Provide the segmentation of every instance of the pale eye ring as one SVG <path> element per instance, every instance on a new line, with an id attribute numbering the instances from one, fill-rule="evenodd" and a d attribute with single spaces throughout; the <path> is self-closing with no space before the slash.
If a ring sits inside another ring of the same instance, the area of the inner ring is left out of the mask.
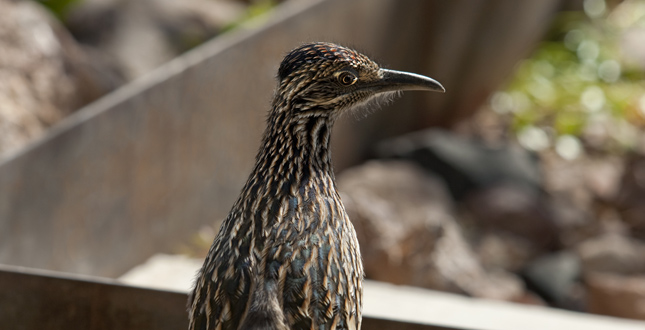
<path id="1" fill-rule="evenodd" d="M 350 72 L 343 72 L 339 74 L 337 80 L 338 78 L 339 83 L 345 86 L 349 86 L 353 84 L 357 81 L 357 77 L 353 74 Z"/>

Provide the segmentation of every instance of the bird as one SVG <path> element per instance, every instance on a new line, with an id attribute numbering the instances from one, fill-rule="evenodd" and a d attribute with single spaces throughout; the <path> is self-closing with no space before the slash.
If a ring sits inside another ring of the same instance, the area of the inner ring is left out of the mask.
<path id="1" fill-rule="evenodd" d="M 220 228 L 198 273 L 188 301 L 189 330 L 323 330 L 360 330 L 362 317 L 362 284 L 364 273 L 357 236 L 345 210 L 336 186 L 330 151 L 331 130 L 336 120 L 342 115 L 383 95 L 397 94 L 404 90 L 446 91 L 438 81 L 422 75 L 382 68 L 366 56 L 352 49 L 328 42 L 315 42 L 301 45 L 288 53 L 279 65 L 277 86 L 254 167 L 239 196 Z"/>

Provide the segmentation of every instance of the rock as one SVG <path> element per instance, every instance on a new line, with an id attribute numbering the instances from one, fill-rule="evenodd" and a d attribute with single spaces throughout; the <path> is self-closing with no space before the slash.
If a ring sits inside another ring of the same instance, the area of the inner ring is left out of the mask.
<path id="1" fill-rule="evenodd" d="M 529 263 L 522 273 L 529 289 L 537 293 L 548 302 L 556 306 L 576 310 L 580 310 L 583 304 L 579 296 L 576 291 L 577 283 L 580 278 L 581 271 L 579 258 L 574 253 L 567 251 L 562 251 L 555 253 L 541 256 Z"/>
<path id="2" fill-rule="evenodd" d="M 554 246 L 557 241 L 557 232 L 552 214 L 549 208 L 548 201 L 538 192 L 525 186 L 506 184 L 500 184 L 485 188 L 470 194 L 464 202 L 464 206 L 473 223 L 479 230 L 496 231 L 504 233 L 508 233 L 521 238 L 535 250 L 545 250 Z"/>
<path id="3" fill-rule="evenodd" d="M 599 273 L 586 274 L 585 280 L 588 290 L 589 312 L 593 313 L 626 318 L 645 320 L 645 276 L 641 274 L 637 276 L 624 276 L 615 274 Z"/>
<path id="4" fill-rule="evenodd" d="M 645 240 L 645 203 L 642 202 L 645 200 L 645 155 L 632 155 L 628 160 L 624 173 L 621 179 L 619 191 L 615 199 L 615 204 L 619 212 L 622 219 L 629 228 L 633 236 Z"/>
<path id="5" fill-rule="evenodd" d="M 185 51 L 194 47 L 219 34 L 224 28 L 243 16 L 246 6 L 236 1 L 186 0 L 179 1 L 171 0 L 149 0 L 129 1 L 107 0 L 88 0 L 82 2 L 70 11 L 66 20 L 71 31 L 80 41 L 110 55 L 119 63 L 129 80 L 141 76 Z"/>
<path id="6" fill-rule="evenodd" d="M 468 294 L 472 296 L 511 300 L 521 296 L 523 292 L 521 281 L 513 275 L 502 270 L 491 272 L 485 270 L 464 238 L 459 225 L 452 215 L 453 205 L 441 180 L 427 174 L 415 164 L 399 161 L 372 161 L 360 166 L 346 170 L 338 176 L 338 184 L 347 211 L 356 229 L 361 246 L 367 278 L 399 284 L 415 285 L 438 290 Z"/>
<path id="7" fill-rule="evenodd" d="M 614 234 L 606 234 L 604 235 L 590 239 L 580 244 L 577 248 L 577 252 L 582 264 L 583 273 L 603 272 L 627 275 L 641 274 L 645 273 L 645 244 L 625 236 Z"/>
<path id="8" fill-rule="evenodd" d="M 94 47 L 97 47 L 106 43 L 113 37 L 119 23 L 120 13 L 115 0 L 86 0 L 71 6 L 65 17 L 65 23 L 69 30 L 76 40 L 82 44 Z"/>
<path id="9" fill-rule="evenodd" d="M 503 269 L 510 272 L 518 272 L 525 267 L 527 263 L 541 252 L 536 246 L 524 238 L 511 233 L 493 230 L 485 231 L 477 241 L 475 250 L 478 255 L 480 261 L 485 268 L 490 269 Z"/>
<path id="10" fill-rule="evenodd" d="M 246 6 L 235 0 L 185 0 L 181 1 L 169 0 L 156 0 L 159 4 L 158 20 L 161 27 L 165 32 L 176 51 L 182 52 L 194 47 L 221 33 L 226 28 L 230 25 L 240 20 L 246 12 Z"/>
<path id="11" fill-rule="evenodd" d="M 620 186 L 620 178 L 623 174 L 624 162 L 621 158 L 609 155 L 582 156 L 574 160 L 566 160 L 550 152 L 545 152 L 541 155 L 545 182 L 545 189 L 550 197 L 549 204 L 562 248 L 571 248 L 588 239 L 599 235 L 608 230 L 621 230 L 616 226 L 621 217 L 613 205 Z"/>
<path id="12" fill-rule="evenodd" d="M 120 82 L 118 72 L 101 62 L 100 57 L 89 56 L 48 12 L 32 1 L 16 1 L 0 0 L 0 11 L 3 17 L 0 21 L 0 105 L 0 153 L 6 153 L 17 149 L 44 133 L 47 128 L 79 108 L 117 87 Z"/>
<path id="13" fill-rule="evenodd" d="M 437 129 L 431 129 L 421 132 L 411 134 L 382 143 L 378 148 L 378 154 L 383 157 L 411 159 L 426 169 L 441 176 L 445 181 L 451 193 L 457 200 L 461 200 L 472 191 L 500 183 L 509 183 L 514 185 L 523 186 L 537 191 L 542 186 L 538 160 L 535 155 L 517 146 L 503 145 L 492 147 L 475 140 L 467 139 L 450 132 Z"/>
<path id="14" fill-rule="evenodd" d="M 583 209 L 576 206 L 568 197 L 566 193 L 550 193 L 549 208 L 553 215 L 553 219 L 557 234 L 559 243 L 562 248 L 570 248 L 589 238 L 599 234 L 601 231 L 601 225 L 595 215 L 588 209 Z"/>
<path id="15" fill-rule="evenodd" d="M 604 200 L 609 200 L 614 198 L 619 191 L 620 179 L 624 171 L 624 161 L 621 157 L 615 156 L 604 156 L 606 157 L 588 158 L 583 168 L 584 176 L 583 182 L 586 188 L 597 198 Z"/>

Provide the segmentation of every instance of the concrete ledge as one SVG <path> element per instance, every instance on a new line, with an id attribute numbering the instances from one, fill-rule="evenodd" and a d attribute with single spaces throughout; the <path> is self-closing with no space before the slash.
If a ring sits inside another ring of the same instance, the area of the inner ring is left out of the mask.
<path id="1" fill-rule="evenodd" d="M 461 329 L 486 330 L 635 330 L 645 330 L 645 322 L 588 314 L 572 312 L 551 308 L 516 304 L 505 302 L 471 298 L 457 295 L 411 287 L 393 285 L 381 282 L 365 281 L 365 315 L 391 320 Z"/>

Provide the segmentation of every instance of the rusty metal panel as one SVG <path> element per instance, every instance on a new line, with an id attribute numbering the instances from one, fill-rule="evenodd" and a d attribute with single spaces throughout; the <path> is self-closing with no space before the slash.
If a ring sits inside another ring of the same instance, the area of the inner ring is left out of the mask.
<path id="1" fill-rule="evenodd" d="M 187 294 L 180 292 L 162 291 L 122 285 L 113 280 L 31 269 L 12 266 L 0 265 L 0 329 L 25 330 L 54 330 L 73 329 L 96 330 L 175 330 L 188 328 L 188 319 L 186 308 Z M 404 330 L 447 330 L 452 328 L 440 327 L 368 317 L 364 317 L 362 330 L 387 330 L 391 329 Z"/>
<path id="2" fill-rule="evenodd" d="M 110 277 L 119 275 L 154 253 L 171 251 L 191 237 L 201 225 L 216 223 L 227 214 L 251 168 L 275 83 L 274 79 L 280 59 L 288 50 L 305 41 L 326 40 L 355 46 L 391 67 L 419 72 L 456 86 L 464 84 L 467 88 L 441 95 L 408 94 L 401 100 L 360 122 L 349 118 L 340 122 L 335 132 L 333 148 L 337 169 L 360 161 L 375 140 L 415 128 L 427 118 L 424 112 L 448 113 L 457 100 L 469 98 L 493 87 L 470 72 L 479 68 L 460 66 L 471 59 L 464 55 L 480 46 L 486 48 L 508 46 L 460 39 L 471 31 L 477 31 L 478 19 L 462 34 L 460 24 L 451 24 L 452 20 L 466 23 L 479 16 L 477 8 L 489 8 L 484 12 L 502 23 L 508 12 L 502 4 L 515 8 L 516 0 L 498 0 L 484 6 L 482 0 L 461 0 L 456 2 L 413 0 L 318 0 L 285 2 L 261 27 L 243 29 L 220 37 L 171 62 L 148 76 L 120 89 L 83 109 L 54 128 L 46 137 L 20 152 L 0 162 L 0 263 Z M 556 0 L 528 2 L 530 8 L 540 7 L 541 26 L 536 24 L 519 47 L 524 50 L 546 25 Z M 505 49 L 496 49 L 502 62 L 488 55 L 478 66 L 511 68 L 520 55 L 501 56 Z M 491 36 L 497 29 L 510 30 L 516 29 L 498 23 L 485 31 Z M 452 58 L 464 58 L 447 66 L 461 70 L 442 70 L 445 61 Z M 478 78 L 480 83 L 467 84 L 463 79 Z M 459 41 L 440 36 L 459 36 Z"/>
<path id="3" fill-rule="evenodd" d="M 168 330 L 187 329 L 186 294 L 124 286 L 107 279 L 68 277 L 64 274 L 59 274 L 4 266 L 0 266 L 0 328 L 16 330 L 62 329 L 109 330 Z"/>
<path id="4" fill-rule="evenodd" d="M 438 326 L 434 326 L 423 324 L 418 324 L 407 322 L 402 322 L 391 320 L 367 317 L 363 318 L 362 330 L 477 330 L 475 329 L 468 329 L 448 327 Z"/>

